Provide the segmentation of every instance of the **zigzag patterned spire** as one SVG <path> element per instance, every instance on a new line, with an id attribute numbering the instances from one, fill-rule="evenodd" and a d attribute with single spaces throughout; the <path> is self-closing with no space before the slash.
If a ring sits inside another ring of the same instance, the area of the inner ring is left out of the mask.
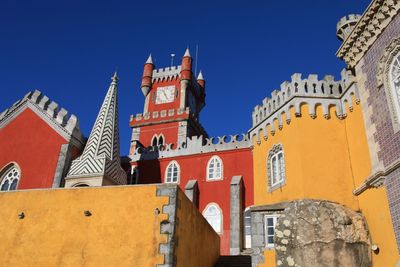
<path id="1" fill-rule="evenodd" d="M 71 179 L 75 179 L 79 177 L 104 176 L 116 184 L 126 184 L 127 180 L 126 174 L 122 168 L 121 169 L 120 157 L 118 117 L 118 101 L 117 96 L 118 78 L 116 72 L 112 78 L 112 81 L 102 105 L 85 148 L 81 156 L 72 162 L 71 167 L 65 180 Z"/>

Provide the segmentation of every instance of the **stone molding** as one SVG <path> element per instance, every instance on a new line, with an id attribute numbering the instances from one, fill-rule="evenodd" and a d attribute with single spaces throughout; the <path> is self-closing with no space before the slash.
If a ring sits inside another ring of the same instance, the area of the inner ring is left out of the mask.
<path id="1" fill-rule="evenodd" d="M 396 110 L 395 103 L 397 96 L 393 96 L 393 92 L 390 85 L 389 76 L 390 66 L 392 61 L 394 57 L 400 53 L 400 38 L 396 38 L 398 39 L 394 39 L 388 47 L 386 47 L 380 60 L 378 64 L 377 77 L 377 83 L 379 88 L 385 90 L 393 127 L 395 133 L 400 130 L 400 119 Z"/>
<path id="2" fill-rule="evenodd" d="M 292 82 L 285 82 L 281 84 L 281 90 L 274 90 L 272 93 L 272 98 L 265 98 L 262 105 L 258 105 L 254 108 L 253 115 L 253 127 L 248 131 L 252 140 L 257 139 L 257 143 L 260 144 L 260 131 L 264 133 L 264 139 L 268 139 L 268 134 L 275 134 L 276 131 L 274 121 L 277 120 L 279 129 L 282 129 L 284 124 L 282 117 L 284 113 L 286 117 L 286 124 L 290 124 L 291 119 L 290 108 L 294 108 L 296 117 L 302 116 L 301 111 L 301 105 L 306 104 L 308 107 L 309 116 L 316 119 L 316 109 L 318 105 L 322 106 L 323 115 L 325 119 L 329 119 L 331 115 L 329 110 L 332 106 L 336 107 L 336 115 L 339 119 L 343 119 L 347 116 L 346 104 L 348 104 L 350 112 L 353 110 L 353 105 L 352 96 L 355 96 L 355 103 L 359 104 L 359 95 L 355 80 L 350 71 L 342 70 L 341 75 L 342 77 L 340 81 L 334 81 L 333 76 L 325 76 L 321 82 L 316 75 L 309 75 L 308 79 L 302 79 L 300 74 L 292 74 Z M 266 128 L 269 127 L 269 132 Z"/>
<path id="3" fill-rule="evenodd" d="M 361 194 L 365 191 L 370 188 L 378 188 L 382 186 L 383 186 L 387 176 L 388 176 L 393 172 L 397 170 L 400 166 L 400 160 L 397 160 L 387 167 L 376 172 L 369 177 L 365 179 L 365 181 L 358 187 L 354 190 L 353 189 L 353 193 L 356 197 L 357 196 Z"/>
<path id="4" fill-rule="evenodd" d="M 280 182 L 273 186 L 272 186 L 271 167 L 271 157 L 282 150 L 284 156 L 283 144 L 275 144 L 270 150 L 268 154 L 267 161 L 267 183 L 268 189 L 267 187 L 267 192 L 271 192 L 279 188 L 280 188 L 286 184 L 286 178 L 285 159 L 283 155 L 284 160 L 283 165 L 284 163 L 284 168 L 283 166 L 284 172 L 284 180 Z"/>
<path id="5" fill-rule="evenodd" d="M 157 264 L 156 267 L 172 267 L 176 265 L 176 259 L 174 253 L 174 248 L 177 241 L 175 237 L 175 227 L 178 223 L 176 216 L 176 212 L 178 205 L 177 192 L 178 190 L 176 185 L 164 185 L 158 185 L 156 193 L 157 196 L 168 197 L 169 201 L 168 205 L 164 205 L 161 212 L 167 215 L 168 219 L 161 222 L 160 229 L 160 234 L 167 234 L 167 242 L 160 244 L 159 249 L 159 254 L 164 255 L 164 264 Z"/>
<path id="6" fill-rule="evenodd" d="M 344 60 L 350 67 L 354 67 L 377 39 L 394 17 L 400 11 L 400 0 L 374 0 L 366 10 L 350 34 L 344 41 L 336 54 L 336 56 Z"/>
<path id="7" fill-rule="evenodd" d="M 220 151 L 224 151 L 238 149 L 243 149 L 250 148 L 251 143 L 247 134 L 242 134 L 238 135 L 232 135 L 220 137 L 206 138 L 202 136 L 195 136 L 186 138 L 186 142 L 181 143 L 175 148 L 172 144 L 168 144 L 164 146 L 156 147 L 147 147 L 149 148 L 140 147 L 136 148 L 133 155 L 130 155 L 132 161 L 148 160 L 160 158 L 171 158 L 179 156 L 189 155 L 212 152 Z"/>
<path id="8" fill-rule="evenodd" d="M 80 148 L 84 147 L 85 139 L 79 128 L 79 123 L 78 119 L 75 115 L 70 113 L 65 109 L 61 107 L 55 102 L 50 99 L 39 91 L 35 90 L 27 93 L 23 98 L 14 103 L 11 107 L 0 113 L 0 128 L 3 128 L 27 108 L 31 109 L 34 112 L 67 141 L 71 141 L 76 147 Z"/>

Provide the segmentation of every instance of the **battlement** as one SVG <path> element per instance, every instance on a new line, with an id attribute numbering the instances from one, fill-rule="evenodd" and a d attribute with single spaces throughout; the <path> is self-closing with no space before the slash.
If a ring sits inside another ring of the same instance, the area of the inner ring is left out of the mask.
<path id="1" fill-rule="evenodd" d="M 329 75 L 324 76 L 323 80 L 318 80 L 318 75 L 310 74 L 307 79 L 302 79 L 302 75 L 299 73 L 292 74 L 290 82 L 286 81 L 281 84 L 281 89 L 272 91 L 271 98 L 265 98 L 262 103 L 262 105 L 257 105 L 253 111 L 253 127 L 270 116 L 293 99 L 299 97 L 312 97 L 313 99 L 318 98 L 340 98 L 340 97 L 348 86 L 353 83 L 354 78 L 350 71 L 343 70 L 341 74 L 343 79 L 335 81 L 333 76 Z"/>
<path id="2" fill-rule="evenodd" d="M 352 111 L 353 107 L 352 96 L 355 96 L 357 105 L 359 102 L 359 95 L 355 80 L 350 71 L 344 69 L 341 73 L 341 80 L 335 81 L 333 76 L 329 75 L 325 76 L 323 80 L 319 80 L 317 75 L 309 75 L 307 79 L 302 79 L 302 75 L 297 73 L 292 75 L 290 82 L 282 82 L 280 90 L 274 90 L 271 94 L 271 98 L 265 98 L 261 105 L 257 105 L 254 109 L 252 115 L 253 126 L 249 131 L 252 138 L 256 135 L 259 140 L 259 133 L 262 129 L 266 138 L 267 134 L 266 127 L 268 126 L 271 133 L 275 132 L 274 120 L 277 120 L 280 130 L 283 126 L 282 116 L 285 115 L 287 124 L 289 124 L 291 119 L 290 108 L 294 108 L 295 116 L 301 116 L 301 105 L 307 104 L 310 117 L 316 118 L 316 109 L 318 105 L 322 106 L 323 116 L 327 119 L 331 118 L 330 107 L 336 107 L 336 116 L 340 119 L 346 118 L 346 104 Z"/>
<path id="3" fill-rule="evenodd" d="M 4 126 L 24 110 L 27 105 L 43 119 L 49 122 L 52 127 L 68 140 L 73 136 L 82 144 L 84 143 L 84 138 L 79 128 L 79 123 L 78 119 L 75 115 L 70 113 L 65 109 L 50 99 L 39 91 L 35 90 L 27 93 L 24 97 L 16 102 L 8 109 L 0 113 L 0 128 Z"/>
<path id="4" fill-rule="evenodd" d="M 159 82 L 159 81 L 175 79 L 178 77 L 179 77 L 181 70 L 181 66 L 180 65 L 178 66 L 174 66 L 163 68 L 153 70 L 152 78 L 152 82 Z"/>
<path id="5" fill-rule="evenodd" d="M 239 134 L 237 135 L 230 135 L 219 137 L 205 138 L 202 136 L 195 136 L 186 138 L 186 142 L 184 142 L 176 147 L 172 144 L 167 144 L 163 146 L 157 147 L 147 147 L 149 148 L 140 147 L 136 148 L 133 155 L 130 155 L 132 161 L 147 160 L 159 158 L 167 158 L 188 155 L 220 151 L 225 151 L 229 150 L 250 148 L 251 144 L 248 134 Z"/>
<path id="6" fill-rule="evenodd" d="M 337 24 L 337 37 L 342 41 L 343 41 L 348 37 L 355 26 L 358 22 L 361 17 L 361 15 L 355 14 L 349 14 L 349 15 L 342 17 Z"/>

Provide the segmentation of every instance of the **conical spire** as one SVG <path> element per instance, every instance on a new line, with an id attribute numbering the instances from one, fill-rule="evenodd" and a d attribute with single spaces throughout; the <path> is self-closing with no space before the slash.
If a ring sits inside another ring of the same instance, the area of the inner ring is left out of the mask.
<path id="1" fill-rule="evenodd" d="M 191 57 L 189 49 L 189 48 L 188 46 L 185 52 L 184 57 Z"/>
<path id="2" fill-rule="evenodd" d="M 146 62 L 146 64 L 153 64 L 153 62 L 152 57 L 151 52 Z"/>
<path id="3" fill-rule="evenodd" d="M 198 75 L 197 80 L 204 80 L 203 75 L 201 69 Z"/>
<path id="4" fill-rule="evenodd" d="M 118 101 L 117 97 L 118 77 L 115 71 L 111 83 L 96 120 L 84 150 L 81 156 L 72 162 L 69 172 L 66 178 L 66 185 L 74 186 L 79 178 L 86 177 L 95 177 L 98 181 L 93 185 L 116 184 L 126 184 L 127 179 L 126 174 L 121 168 L 120 159 L 119 129 L 118 124 Z M 98 182 L 99 178 L 101 183 Z"/>

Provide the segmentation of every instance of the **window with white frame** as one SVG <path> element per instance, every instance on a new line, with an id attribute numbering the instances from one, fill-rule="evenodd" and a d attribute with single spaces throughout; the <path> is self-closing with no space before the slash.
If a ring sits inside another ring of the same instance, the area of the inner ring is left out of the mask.
<path id="1" fill-rule="evenodd" d="M 10 167 L 0 179 L 0 191 L 8 191 L 15 190 L 17 189 L 20 178 L 20 173 L 19 169 L 15 166 Z"/>
<path id="2" fill-rule="evenodd" d="M 273 248 L 274 246 L 274 237 L 276 224 L 278 217 L 278 215 L 276 214 L 269 214 L 264 216 L 264 222 L 265 242 L 265 247 L 268 248 Z"/>
<path id="3" fill-rule="evenodd" d="M 210 225 L 211 225 L 215 232 L 220 233 L 222 233 L 222 223 L 223 221 L 222 216 L 222 212 L 219 206 L 215 203 L 212 203 L 208 205 L 207 206 L 203 211 L 203 215 Z"/>
<path id="4" fill-rule="evenodd" d="M 221 158 L 220 158 L 217 156 L 213 156 L 209 161 L 207 165 L 207 180 L 219 180 L 223 179 L 223 166 Z"/>
<path id="5" fill-rule="evenodd" d="M 281 144 L 277 144 L 279 145 L 274 145 L 272 149 L 270 150 L 267 161 L 267 168 L 268 186 L 268 190 L 271 191 L 279 187 L 285 183 L 285 164 L 283 148 Z"/>
<path id="6" fill-rule="evenodd" d="M 251 248 L 251 214 L 250 207 L 249 207 L 245 209 L 244 214 L 244 224 L 245 230 L 244 228 L 245 242 L 245 248 Z"/>
<path id="7" fill-rule="evenodd" d="M 166 169 L 165 179 L 165 183 L 179 183 L 180 173 L 180 168 L 179 164 L 175 161 L 171 161 L 173 162 L 170 162 Z"/>

